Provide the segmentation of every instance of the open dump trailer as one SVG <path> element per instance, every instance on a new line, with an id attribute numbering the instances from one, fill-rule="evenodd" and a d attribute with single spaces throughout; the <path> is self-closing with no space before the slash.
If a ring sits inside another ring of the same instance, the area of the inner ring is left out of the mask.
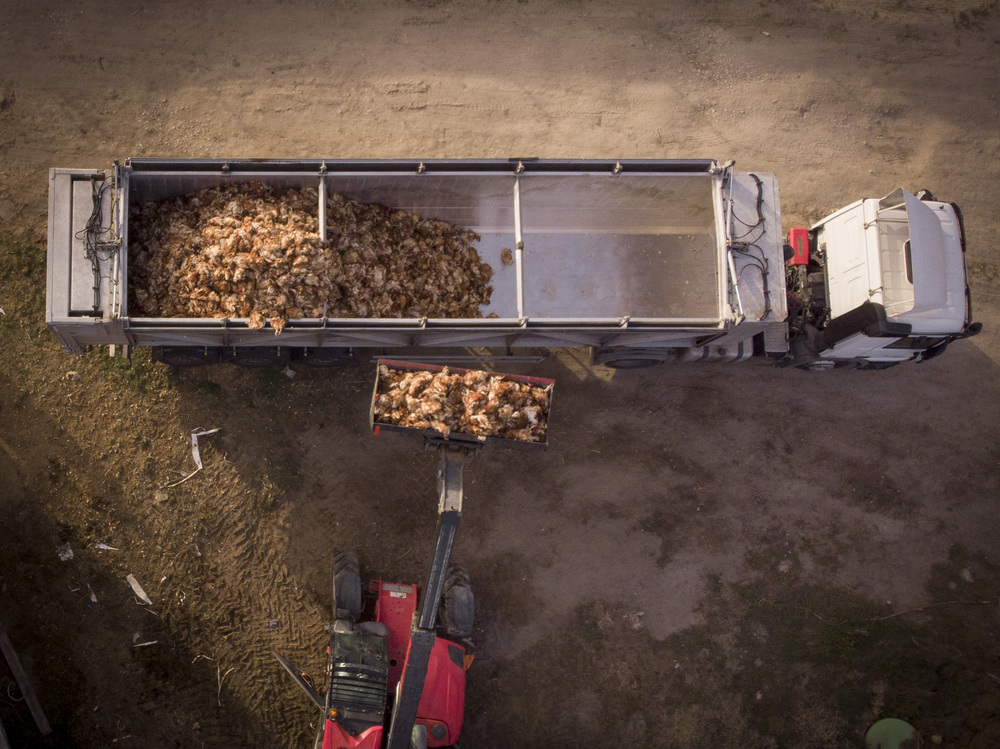
<path id="1" fill-rule="evenodd" d="M 707 160 L 664 161 L 548 160 L 228 160 L 131 159 L 111 170 L 51 170 L 47 314 L 49 324 L 67 350 L 78 352 L 88 345 L 152 346 L 210 359 L 249 347 L 284 348 L 315 355 L 324 349 L 498 347 L 508 350 L 524 347 L 591 346 L 600 351 L 668 358 L 742 358 L 750 355 L 755 335 L 773 354 L 786 351 L 784 272 L 777 183 L 772 176 L 738 173 Z M 490 303 L 480 307 L 481 317 L 457 319 L 312 317 L 291 320 L 278 336 L 269 326 L 254 330 L 245 318 L 148 317 L 129 309 L 130 207 L 221 186 L 262 183 L 274 188 L 316 189 L 319 234 L 327 240 L 325 196 L 333 193 L 456 224 L 481 236 L 475 249 L 492 270 Z M 761 217 L 752 257 L 729 248 L 734 219 L 754 224 Z"/>

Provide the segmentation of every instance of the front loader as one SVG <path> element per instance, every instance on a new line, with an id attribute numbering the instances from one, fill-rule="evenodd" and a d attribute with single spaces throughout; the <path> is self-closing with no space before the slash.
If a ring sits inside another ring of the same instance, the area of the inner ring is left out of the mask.
<path id="1" fill-rule="evenodd" d="M 373 580 L 368 591 L 375 599 L 373 619 L 361 621 L 365 608 L 357 557 L 354 553 L 335 552 L 333 570 L 334 622 L 326 626 L 329 638 L 325 696 L 315 689 L 305 674 L 276 652 L 275 656 L 321 712 L 313 749 L 396 749 L 452 746 L 457 742 L 463 723 L 466 669 L 472 660 L 470 637 L 474 614 L 474 600 L 467 569 L 449 561 L 461 510 L 463 465 L 468 447 L 439 446 L 439 522 L 433 560 L 425 587 Z"/>
<path id="2" fill-rule="evenodd" d="M 467 371 L 425 364 L 379 360 L 369 419 L 374 433 L 399 432 L 422 436 L 425 447 L 437 450 L 438 524 L 433 556 L 424 587 L 373 580 L 368 589 L 375 601 L 372 618 L 362 621 L 365 606 L 356 554 L 335 552 L 333 574 L 334 621 L 326 627 L 330 635 L 325 696 L 318 693 L 306 675 L 276 652 L 275 656 L 320 711 L 314 749 L 402 749 L 452 746 L 458 741 L 463 721 L 466 670 L 472 661 L 470 636 L 474 618 L 474 598 L 466 568 L 449 562 L 462 509 L 464 465 L 467 457 L 488 443 L 544 450 L 548 445 L 542 430 L 516 429 L 513 437 L 477 436 L 468 433 L 407 426 L 382 420 L 375 405 L 388 389 L 390 372 L 431 374 L 438 377 Z M 545 391 L 534 420 L 548 419 L 554 385 L 552 380 L 514 375 L 491 375 L 493 380 L 505 380 Z M 497 401 L 495 411 L 504 411 Z"/>

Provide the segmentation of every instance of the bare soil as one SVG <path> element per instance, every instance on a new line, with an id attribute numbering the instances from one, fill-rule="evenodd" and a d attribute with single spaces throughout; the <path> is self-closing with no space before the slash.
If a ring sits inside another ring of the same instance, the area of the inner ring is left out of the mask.
<path id="1" fill-rule="evenodd" d="M 304 746 L 315 715 L 270 654 L 277 649 L 313 675 L 321 674 L 332 549 L 356 549 L 368 575 L 421 583 L 431 554 L 435 520 L 434 456 L 404 436 L 372 436 L 366 421 L 375 367 L 366 359 L 337 370 L 245 370 L 223 366 L 170 372 L 138 350 L 129 363 L 96 350 L 79 359 L 62 351 L 44 325 L 47 168 L 106 168 L 126 156 L 365 157 L 711 157 L 779 176 L 785 227 L 803 225 L 855 199 L 924 187 L 965 210 L 974 306 L 986 331 L 931 361 L 880 372 L 804 373 L 753 363 L 613 371 L 589 365 L 586 350 L 564 350 L 537 366 L 504 368 L 557 379 L 547 452 L 484 451 L 467 466 L 465 512 L 454 555 L 470 568 L 477 595 L 477 659 L 470 670 L 464 746 L 859 747 L 866 727 L 881 715 L 904 718 L 942 746 L 987 747 L 1000 745 L 1000 527 L 1000 313 L 1000 213 L 1000 10 L 995 2 L 892 0 L 631 3 L 422 1 L 404 2 L 9 2 L 0 7 L 0 487 L 0 621 L 32 676 L 54 732 L 41 739 L 5 664 L 0 664 L 0 719 L 14 746 L 149 747 Z M 198 427 L 222 429 L 201 441 L 205 469 L 179 486 L 164 488 L 194 469 L 189 432 Z M 153 603 L 141 606 L 124 579 L 132 573 Z M 61 562 L 56 550 L 68 543 L 75 556 Z"/>

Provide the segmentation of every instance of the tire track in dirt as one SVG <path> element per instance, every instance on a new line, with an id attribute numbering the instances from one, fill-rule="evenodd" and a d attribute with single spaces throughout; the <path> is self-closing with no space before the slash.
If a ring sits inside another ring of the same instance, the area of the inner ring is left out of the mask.
<path id="1" fill-rule="evenodd" d="M 221 695 L 224 706 L 226 695 L 239 695 L 240 708 L 263 719 L 259 732 L 234 725 L 252 745 L 277 745 L 293 739 L 280 733 L 291 725 L 307 729 L 312 716 L 304 699 L 286 678 L 270 651 L 278 650 L 308 671 L 322 651 L 324 614 L 291 577 L 284 561 L 288 543 L 282 508 L 261 511 L 259 497 L 244 484 L 232 464 L 205 450 L 206 470 L 191 481 L 191 488 L 177 496 L 177 504 L 190 499 L 192 514 L 176 513 L 176 533 L 182 537 L 187 530 L 197 542 L 197 549 L 178 543 L 181 558 L 174 571 L 179 577 L 192 579 L 198 589 L 190 595 L 200 595 L 197 615 L 187 619 L 186 633 L 199 652 L 210 654 L 221 673 L 235 669 L 227 678 Z M 184 605 L 176 602 L 172 607 L 181 619 Z M 261 675 L 269 677 L 261 684 Z"/>

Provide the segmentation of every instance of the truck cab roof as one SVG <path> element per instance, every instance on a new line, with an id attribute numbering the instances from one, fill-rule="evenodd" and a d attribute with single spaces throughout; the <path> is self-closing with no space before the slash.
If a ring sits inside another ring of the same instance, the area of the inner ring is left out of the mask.
<path id="1" fill-rule="evenodd" d="M 835 318 L 869 301 L 883 305 L 890 320 L 911 325 L 913 335 L 951 334 L 962 330 L 966 316 L 964 258 L 960 223 L 953 207 L 946 203 L 922 200 L 901 188 L 880 199 L 867 199 L 851 204 L 814 225 L 820 247 L 826 251 L 831 316 Z"/>

